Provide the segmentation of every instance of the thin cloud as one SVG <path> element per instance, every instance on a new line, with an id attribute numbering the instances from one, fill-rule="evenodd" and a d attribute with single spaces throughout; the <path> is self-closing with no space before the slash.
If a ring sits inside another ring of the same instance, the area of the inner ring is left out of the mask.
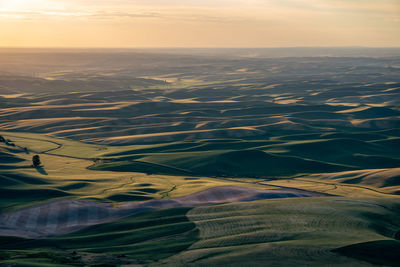
<path id="1" fill-rule="evenodd" d="M 32 11 L 4 11 L 4 10 L 0 13 L 0 17 L 12 19 L 36 20 L 53 19 L 57 19 L 76 18 L 83 19 L 106 20 L 111 20 L 121 18 L 155 18 L 160 17 L 160 14 L 154 12 L 148 13 L 141 13 L 119 12 L 106 12 L 102 11 L 94 12 L 67 11 L 54 10 Z"/>
<path id="2" fill-rule="evenodd" d="M 95 21 L 102 20 L 102 21 L 123 19 L 161 19 L 204 22 L 223 22 L 227 23 L 232 22 L 238 22 L 249 21 L 249 17 L 226 14 L 224 15 L 213 14 L 207 10 L 198 11 L 197 13 L 191 13 L 190 10 L 184 9 L 186 10 L 177 10 L 149 11 L 137 12 L 105 11 L 100 10 L 87 12 L 66 10 L 42 10 L 38 11 L 30 10 L 21 11 L 7 10 L 2 10 L 0 14 L 0 18 L 23 20 L 45 20 L 54 19 L 58 20 L 73 19 L 91 20 Z"/>
<path id="3" fill-rule="evenodd" d="M 23 44 L 27 45 L 86 46 L 121 46 L 232 46 L 251 46 L 354 45 L 399 46 L 400 12 L 400 0 L 216 0 L 52 0 L 26 0 L 29 5 L 18 5 L 10 0 L 8 5 L 0 6 L 1 37 L 0 44 L 6 45 Z M 47 37 L 59 31 L 63 32 L 65 37 L 51 38 Z"/>

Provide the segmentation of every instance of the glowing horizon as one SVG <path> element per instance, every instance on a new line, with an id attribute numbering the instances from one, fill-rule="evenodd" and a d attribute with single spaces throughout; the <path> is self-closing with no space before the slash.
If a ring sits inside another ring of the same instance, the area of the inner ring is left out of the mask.
<path id="1" fill-rule="evenodd" d="M 386 47 L 400 47 L 400 1 L 394 0 L 237 0 L 184 0 L 116 0 L 112 1 L 68 0 L 0 0 L 0 47 L 45 47 L 80 48 L 90 47 L 99 48 L 136 48 L 185 47 L 191 48 L 206 47 L 296 47 L 318 46 L 322 47 L 347 46 Z"/>

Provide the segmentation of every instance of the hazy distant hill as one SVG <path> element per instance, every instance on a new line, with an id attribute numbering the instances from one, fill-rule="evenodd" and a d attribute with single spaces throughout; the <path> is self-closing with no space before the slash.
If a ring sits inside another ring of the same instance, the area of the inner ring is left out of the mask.
<path id="1" fill-rule="evenodd" d="M 253 266 L 397 266 L 399 261 L 400 235 L 400 61 L 399 49 L 312 48 L 282 49 L 108 50 L 86 51 L 48 50 L 0 51 L 0 134 L 8 141 L 0 143 L 0 265 L 11 266 Z M 42 166 L 32 167 L 32 157 L 40 155 Z"/>

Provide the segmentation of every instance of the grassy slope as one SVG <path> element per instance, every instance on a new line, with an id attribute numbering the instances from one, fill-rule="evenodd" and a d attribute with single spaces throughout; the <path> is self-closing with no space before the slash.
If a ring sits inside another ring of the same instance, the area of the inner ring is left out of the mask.
<path id="1" fill-rule="evenodd" d="M 0 256 L 5 263 L 37 262 L 38 260 L 52 264 L 96 265 L 100 259 L 102 264 L 112 264 L 133 263 L 137 260 L 157 266 L 243 266 L 251 260 L 253 266 L 263 266 L 267 263 L 272 266 L 290 265 L 303 266 L 307 265 L 320 266 L 329 263 L 334 266 L 368 266 L 367 262 L 396 266 L 396 258 L 388 257 L 383 258 L 378 255 L 361 253 L 357 245 L 354 249 L 348 245 L 385 240 L 392 242 L 398 233 L 400 217 L 400 200 L 395 198 L 301 198 L 292 199 L 267 200 L 244 203 L 235 203 L 190 209 L 182 208 L 157 211 L 126 218 L 116 222 L 90 227 L 75 233 L 59 237 L 35 240 L 1 237 L 0 242 L 2 251 Z"/>
<path id="2" fill-rule="evenodd" d="M 113 154 L 124 162 L 117 163 L 119 168 L 123 166 L 123 170 L 151 172 L 150 168 L 131 161 L 135 160 L 158 164 L 171 169 L 164 168 L 153 170 L 155 172 L 175 174 L 189 172 L 197 174 L 223 176 L 289 176 L 300 173 L 310 173 L 344 171 L 353 169 L 376 168 L 392 168 L 400 166 L 400 160 L 395 140 L 389 143 L 390 139 L 371 142 L 352 139 L 358 137 L 354 134 L 351 138 L 325 139 L 319 139 L 300 141 L 289 140 L 285 142 L 277 140 L 263 143 L 254 141 L 249 142 L 243 141 L 229 141 L 217 143 L 212 143 L 208 141 L 200 142 L 196 145 L 188 143 L 181 143 L 182 148 L 177 148 L 177 143 L 172 147 L 166 148 L 154 147 L 150 149 L 131 151 L 131 155 L 128 151 L 121 154 Z M 115 163 L 105 163 L 95 168 L 116 170 Z"/>
<path id="3" fill-rule="evenodd" d="M 342 180 L 328 181 L 322 177 L 311 177 L 311 181 L 302 179 L 282 179 L 267 183 L 260 181 L 256 184 L 250 181 L 238 183 L 230 180 L 207 178 L 191 177 L 191 174 L 203 173 L 207 175 L 214 175 L 216 170 L 220 175 L 238 174 L 245 178 L 249 171 L 254 175 L 268 177 L 273 174 L 278 176 L 284 172 L 288 175 L 306 172 L 310 169 L 317 170 L 321 172 L 342 170 L 343 166 L 327 164 L 309 160 L 283 156 L 282 153 L 274 154 L 266 153 L 256 150 L 247 150 L 237 151 L 221 150 L 180 153 L 168 151 L 184 147 L 194 147 L 196 142 L 124 147 L 100 146 L 35 134 L 17 133 L 9 133 L 9 139 L 19 135 L 19 139 L 13 139 L 17 145 L 33 146 L 35 150 L 42 151 L 55 143 L 62 144 L 61 148 L 53 150 L 47 153 L 66 153 L 68 157 L 44 154 L 40 154 L 45 166 L 44 169 L 34 169 L 29 167 L 31 155 L 14 148 L 3 146 L 2 151 L 17 161 L 24 159 L 28 160 L 21 162 L 11 162 L 0 164 L 3 169 L 1 173 L 4 194 L 0 203 L 2 209 L 7 208 L 12 209 L 38 201 L 60 197 L 88 198 L 115 202 L 139 200 L 168 197 L 181 196 L 214 186 L 234 184 L 248 186 L 285 186 L 325 192 L 340 195 L 372 195 L 382 193 L 393 193 L 399 190 L 394 182 L 395 176 L 381 177 L 381 184 L 390 184 L 392 187 L 378 188 L 377 183 L 372 184 L 366 179 L 360 179 L 354 182 L 355 185 L 363 185 L 368 188 L 377 189 L 378 193 L 368 189 L 339 185 Z M 93 157 L 105 152 L 114 157 L 130 155 L 135 150 L 145 153 L 141 160 L 159 165 L 144 163 L 137 161 L 118 161 L 113 163 L 93 166 L 97 171 L 88 170 L 87 167 L 91 165 L 92 161 L 73 157 L 81 155 Z M 243 148 L 243 143 L 250 143 L 255 146 L 261 145 L 259 141 L 244 142 L 239 140 L 234 141 L 222 140 L 207 140 L 207 149 L 211 149 L 211 144 L 220 147 L 237 145 Z M 284 146 L 292 147 L 320 144 L 326 141 L 290 141 Z M 163 175 L 148 175 L 140 173 L 134 173 L 129 171 L 137 171 L 151 173 L 160 173 Z M 158 150 L 166 153 L 147 153 Z M 280 169 L 278 173 L 272 172 L 276 169 Z M 295 168 L 297 172 L 290 172 Z M 352 178 L 351 174 L 348 179 Z"/>
<path id="4" fill-rule="evenodd" d="M 269 180 L 244 179 L 240 182 L 187 176 L 146 175 L 128 172 L 135 170 L 149 173 L 186 175 L 191 172 L 202 172 L 211 175 L 228 175 L 234 172 L 244 176 L 292 175 L 300 170 L 307 173 L 368 168 L 398 167 L 399 163 L 399 134 L 398 111 L 394 111 L 398 83 L 384 85 L 384 80 L 395 80 L 393 69 L 381 69 L 393 63 L 385 59 L 364 69 L 365 62 L 347 63 L 348 59 L 338 59 L 339 65 L 316 58 L 307 63 L 281 59 L 256 66 L 250 61 L 229 62 L 228 73 L 248 63 L 255 74 L 239 81 L 229 80 L 236 76 L 222 74 L 220 62 L 198 65 L 206 70 L 202 75 L 196 70 L 188 77 L 177 75 L 182 81 L 165 87 L 163 97 L 172 99 L 193 98 L 202 101 L 235 99 L 239 101 L 236 105 L 196 105 L 155 103 L 150 99 L 161 94 L 148 90 L 142 90 L 150 93 L 136 96 L 138 92 L 86 93 L 41 96 L 3 101 L 0 105 L 5 108 L 16 106 L 18 110 L 8 110 L 2 117 L 2 129 L 15 129 L 32 132 L 45 132 L 74 139 L 103 141 L 107 136 L 189 130 L 197 126 L 207 131 L 199 135 L 179 135 L 158 139 L 154 142 L 180 140 L 183 136 L 192 140 L 203 138 L 226 138 L 223 142 L 215 143 L 208 140 L 122 147 L 87 144 L 35 134 L 12 133 L 15 142 L 32 150 L 66 156 L 41 155 L 45 165 L 43 169 L 28 168 L 29 162 L 19 160 L 30 159 L 31 155 L 15 155 L 6 151 L 1 162 L 2 208 L 13 209 L 60 197 L 89 198 L 118 203 L 122 201 L 179 196 L 209 187 L 228 183 L 259 187 L 282 186 L 299 188 L 339 195 L 345 197 L 284 200 L 274 200 L 197 208 L 190 211 L 188 217 L 197 224 L 201 240 L 195 231 L 177 233 L 175 229 L 184 230 L 193 229 L 194 224 L 185 217 L 186 209 L 149 213 L 110 224 L 93 227 L 74 234 L 54 239 L 15 244 L 17 240 L 3 239 L 0 244 L 16 245 L 17 251 L 0 252 L 1 260 L 28 266 L 60 266 L 73 263 L 106 264 L 133 263 L 116 256 L 108 256 L 105 252 L 121 251 L 144 261 L 164 258 L 180 251 L 191 244 L 190 248 L 175 256 L 164 260 L 165 265 L 247 265 L 250 259 L 253 265 L 272 265 L 315 266 L 336 265 L 366 266 L 368 262 L 379 264 L 390 264 L 394 262 L 389 256 L 384 262 L 371 252 L 388 252 L 398 245 L 391 237 L 398 236 L 399 199 L 389 195 L 398 191 L 398 177 L 379 177 L 377 181 L 355 175 L 337 179 L 327 176 Z M 253 131 L 236 130 L 207 132 L 208 129 L 268 124 L 282 119 L 286 123 L 259 127 L 256 132 L 268 134 L 254 137 L 262 140 L 253 140 Z M 90 159 L 99 157 L 117 158 L 125 161 L 96 166 L 100 169 L 118 171 L 124 168 L 125 173 L 86 170 Z M 47 85 L 61 89 L 81 84 L 88 89 L 95 88 L 86 83 L 87 73 L 83 73 L 80 81 L 68 84 L 50 81 Z M 160 82 L 124 78 L 121 88 L 130 88 L 131 83 L 147 85 Z M 301 105 L 265 105 L 270 101 L 286 100 L 297 99 Z M 269 86 L 277 81 L 258 74 L 271 69 L 283 83 Z M 111 100 L 111 110 L 106 103 L 95 107 L 90 105 L 72 106 L 77 102 L 88 103 Z M 125 107 L 116 102 L 123 100 L 133 101 L 145 99 L 145 103 Z M 384 103 L 387 107 L 358 107 L 363 104 Z M 93 77 L 104 86 L 116 81 Z M 215 76 L 226 81 L 215 83 L 206 76 Z M 355 109 L 341 106 L 345 102 L 356 103 Z M 280 116 L 269 122 L 258 117 Z M 162 125 L 177 121 L 184 122 L 173 127 Z M 334 80 L 325 80 L 336 67 Z M 333 248 L 349 257 L 344 257 L 330 252 Z M 309 80 L 309 73 L 316 73 L 314 82 Z M 370 75 L 371 67 L 382 76 Z M 356 127 L 366 127 L 360 132 L 353 132 Z M 326 101 L 339 105 L 327 107 Z M 27 103 L 39 106 L 23 108 Z M 270 68 L 274 65 L 283 67 L 275 70 Z M 208 81 L 194 80 L 190 77 L 197 77 Z M 30 79 L 24 86 L 32 87 Z M 295 69 L 301 69 L 304 74 L 296 73 Z M 148 163 L 132 162 L 145 159 Z M 200 126 L 199 122 L 206 122 L 207 126 Z M 23 258 L 9 258 L 17 254 Z M 256 101 L 267 101 L 257 106 Z M 121 86 L 121 76 L 116 82 Z M 152 115 L 145 119 L 140 115 Z M 304 133 L 295 136 L 289 133 Z M 65 116 L 73 120 L 62 120 Z M 54 107 L 58 103 L 65 106 Z M 244 136 L 247 140 L 237 140 Z"/>
<path id="5" fill-rule="evenodd" d="M 190 219 L 195 222 L 200 231 L 201 240 L 192 245 L 188 250 L 163 261 L 159 265 L 176 266 L 183 266 L 189 262 L 191 266 L 244 266 L 251 258 L 252 266 L 282 266 L 282 261 L 287 266 L 321 266 L 328 263 L 332 266 L 367 266 L 366 262 L 334 254 L 331 250 L 352 244 L 378 240 L 393 240 L 400 226 L 400 199 L 380 198 L 313 198 L 311 199 L 286 199 L 262 201 L 250 203 L 235 203 L 209 207 L 199 207 L 190 211 L 188 215 Z M 354 257 L 360 258 L 359 253 L 354 252 Z M 353 250 L 346 255 L 353 257 Z M 379 262 L 379 258 L 375 256 L 375 261 Z M 392 260 L 391 265 L 397 263 Z M 369 260 L 362 257 L 361 260 Z"/>
<path id="6" fill-rule="evenodd" d="M 129 172 L 96 171 L 87 169 L 93 162 L 89 160 L 44 154 L 40 155 L 44 168 L 31 168 L 31 161 L 32 153 L 28 154 L 15 148 L 15 152 L 6 152 L 18 161 L 9 161 L 0 164 L 0 180 L 2 185 L 0 189 L 0 210 L 11 210 L 33 205 L 43 201 L 59 198 L 66 198 L 91 199 L 109 202 L 117 204 L 121 202 L 176 197 L 185 195 L 215 186 L 230 185 L 244 185 L 240 182 L 203 177 L 160 175 L 147 175 L 143 173 Z M 245 184 L 250 187 L 272 188 L 267 186 L 252 184 Z"/>
<path id="7" fill-rule="evenodd" d="M 184 265 L 242 265 L 252 259 L 253 264 L 263 266 L 266 262 L 277 265 L 283 260 L 289 264 L 302 265 L 333 263 L 365 266 L 364 259 L 373 263 L 382 261 L 379 257 L 367 258 L 356 250 L 346 248 L 347 258 L 330 251 L 353 244 L 381 240 L 392 240 L 398 230 L 399 198 L 390 195 L 392 191 L 370 185 L 362 186 L 363 182 L 348 184 L 326 177 L 304 177 L 272 180 L 240 179 L 232 180 L 185 176 L 150 175 L 127 172 L 94 171 L 86 169 L 92 162 L 88 160 L 70 157 L 80 154 L 70 146 L 69 157 L 41 154 L 45 169 L 39 170 L 28 167 L 31 155 L 17 149 L 3 151 L 14 158 L 28 160 L 2 163 L 8 168 L 1 170 L 2 190 L 1 208 L 9 210 L 61 197 L 87 198 L 118 203 L 125 201 L 181 196 L 214 186 L 231 184 L 267 188 L 291 187 L 343 196 L 345 198 L 325 198 L 272 200 L 249 203 L 235 203 L 210 207 L 195 208 L 188 213 L 190 221 L 185 220 L 186 210 L 168 210 L 144 214 L 113 223 L 88 228 L 76 233 L 56 238 L 22 243 L 16 239 L 3 238 L 1 244 L 9 244 L 0 255 L 5 262 L 29 266 L 36 263 L 42 266 L 81 264 L 109 263 L 114 264 L 135 263 L 135 259 L 150 263 L 175 266 Z M 245 156 L 245 160 L 256 169 L 261 163 L 256 159 L 268 154 L 260 151 L 244 150 L 245 155 L 225 150 L 222 159 L 227 161 L 238 160 Z M 80 151 L 86 151 L 86 157 L 100 153 L 95 146 L 81 143 Z M 214 150 L 202 158 L 206 160 L 220 159 L 220 152 Z M 179 164 L 196 164 L 195 158 L 179 158 Z M 48 137 L 43 136 L 43 147 L 33 139 L 37 149 L 47 148 Z M 143 149 L 160 149 L 159 145 L 143 147 Z M 113 153 L 125 153 L 120 146 Z M 69 142 L 62 139 L 51 139 L 55 142 Z M 176 159 L 163 156 L 167 160 L 176 161 Z M 122 253 L 129 257 L 115 256 Z M 110 153 L 114 147 L 106 147 Z M 199 155 L 203 152 L 189 152 Z M 197 168 L 203 167 L 197 162 Z M 128 228 L 133 225 L 139 228 Z"/>
<path id="8" fill-rule="evenodd" d="M 112 266 L 124 263 L 135 263 L 137 259 L 143 262 L 153 262 L 173 255 L 185 249 L 198 240 L 198 231 L 194 223 L 188 220 L 186 214 L 190 209 L 186 207 L 152 212 L 123 219 L 116 222 L 99 225 L 87 228 L 78 232 L 54 238 L 31 240 L 8 237 L 0 237 L 0 259 L 5 263 L 27 264 L 36 262 L 40 260 L 56 266 L 60 264 L 66 264 L 80 266 L 107 264 Z M 109 255 L 102 259 L 100 255 Z M 88 252 L 91 257 L 87 257 Z"/>
<path id="9" fill-rule="evenodd" d="M 318 138 L 314 136 L 306 136 L 307 140 L 301 140 L 302 136 L 282 136 L 282 139 L 276 137 L 270 140 L 247 140 L 233 139 L 205 140 L 146 145 L 114 146 L 96 145 L 36 134 L 0 132 L 22 147 L 28 147 L 31 151 L 45 152 L 57 155 L 91 159 L 98 158 L 103 158 L 108 160 L 92 167 L 92 169 L 102 170 L 136 172 L 177 175 L 238 176 L 256 177 L 291 176 L 302 173 L 334 172 L 370 168 L 391 168 L 398 167 L 400 163 L 400 158 L 398 151 L 397 139 L 384 132 L 378 131 L 375 135 L 371 133 L 369 137 L 372 141 L 363 140 L 363 133 L 328 135 Z M 379 136 L 378 140 L 372 139 Z"/>

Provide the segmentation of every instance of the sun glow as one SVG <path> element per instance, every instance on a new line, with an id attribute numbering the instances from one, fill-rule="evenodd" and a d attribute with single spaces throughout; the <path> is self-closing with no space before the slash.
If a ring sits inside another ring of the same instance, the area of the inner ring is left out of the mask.
<path id="1" fill-rule="evenodd" d="M 41 4 L 46 1 L 38 0 L 1 0 L 0 3 L 0 9 L 2 12 L 5 11 L 22 11 Z"/>
<path id="2" fill-rule="evenodd" d="M 396 0 L 363 0 L 363 6 L 358 6 L 359 0 L 251 0 L 172 0 L 168 1 L 158 0 L 100 0 L 96 1 L 80 0 L 0 0 L 0 47 L 20 46 L 71 47 L 197 47 L 255 47 L 290 46 L 398 46 L 400 41 L 399 22 L 400 3 Z"/>

